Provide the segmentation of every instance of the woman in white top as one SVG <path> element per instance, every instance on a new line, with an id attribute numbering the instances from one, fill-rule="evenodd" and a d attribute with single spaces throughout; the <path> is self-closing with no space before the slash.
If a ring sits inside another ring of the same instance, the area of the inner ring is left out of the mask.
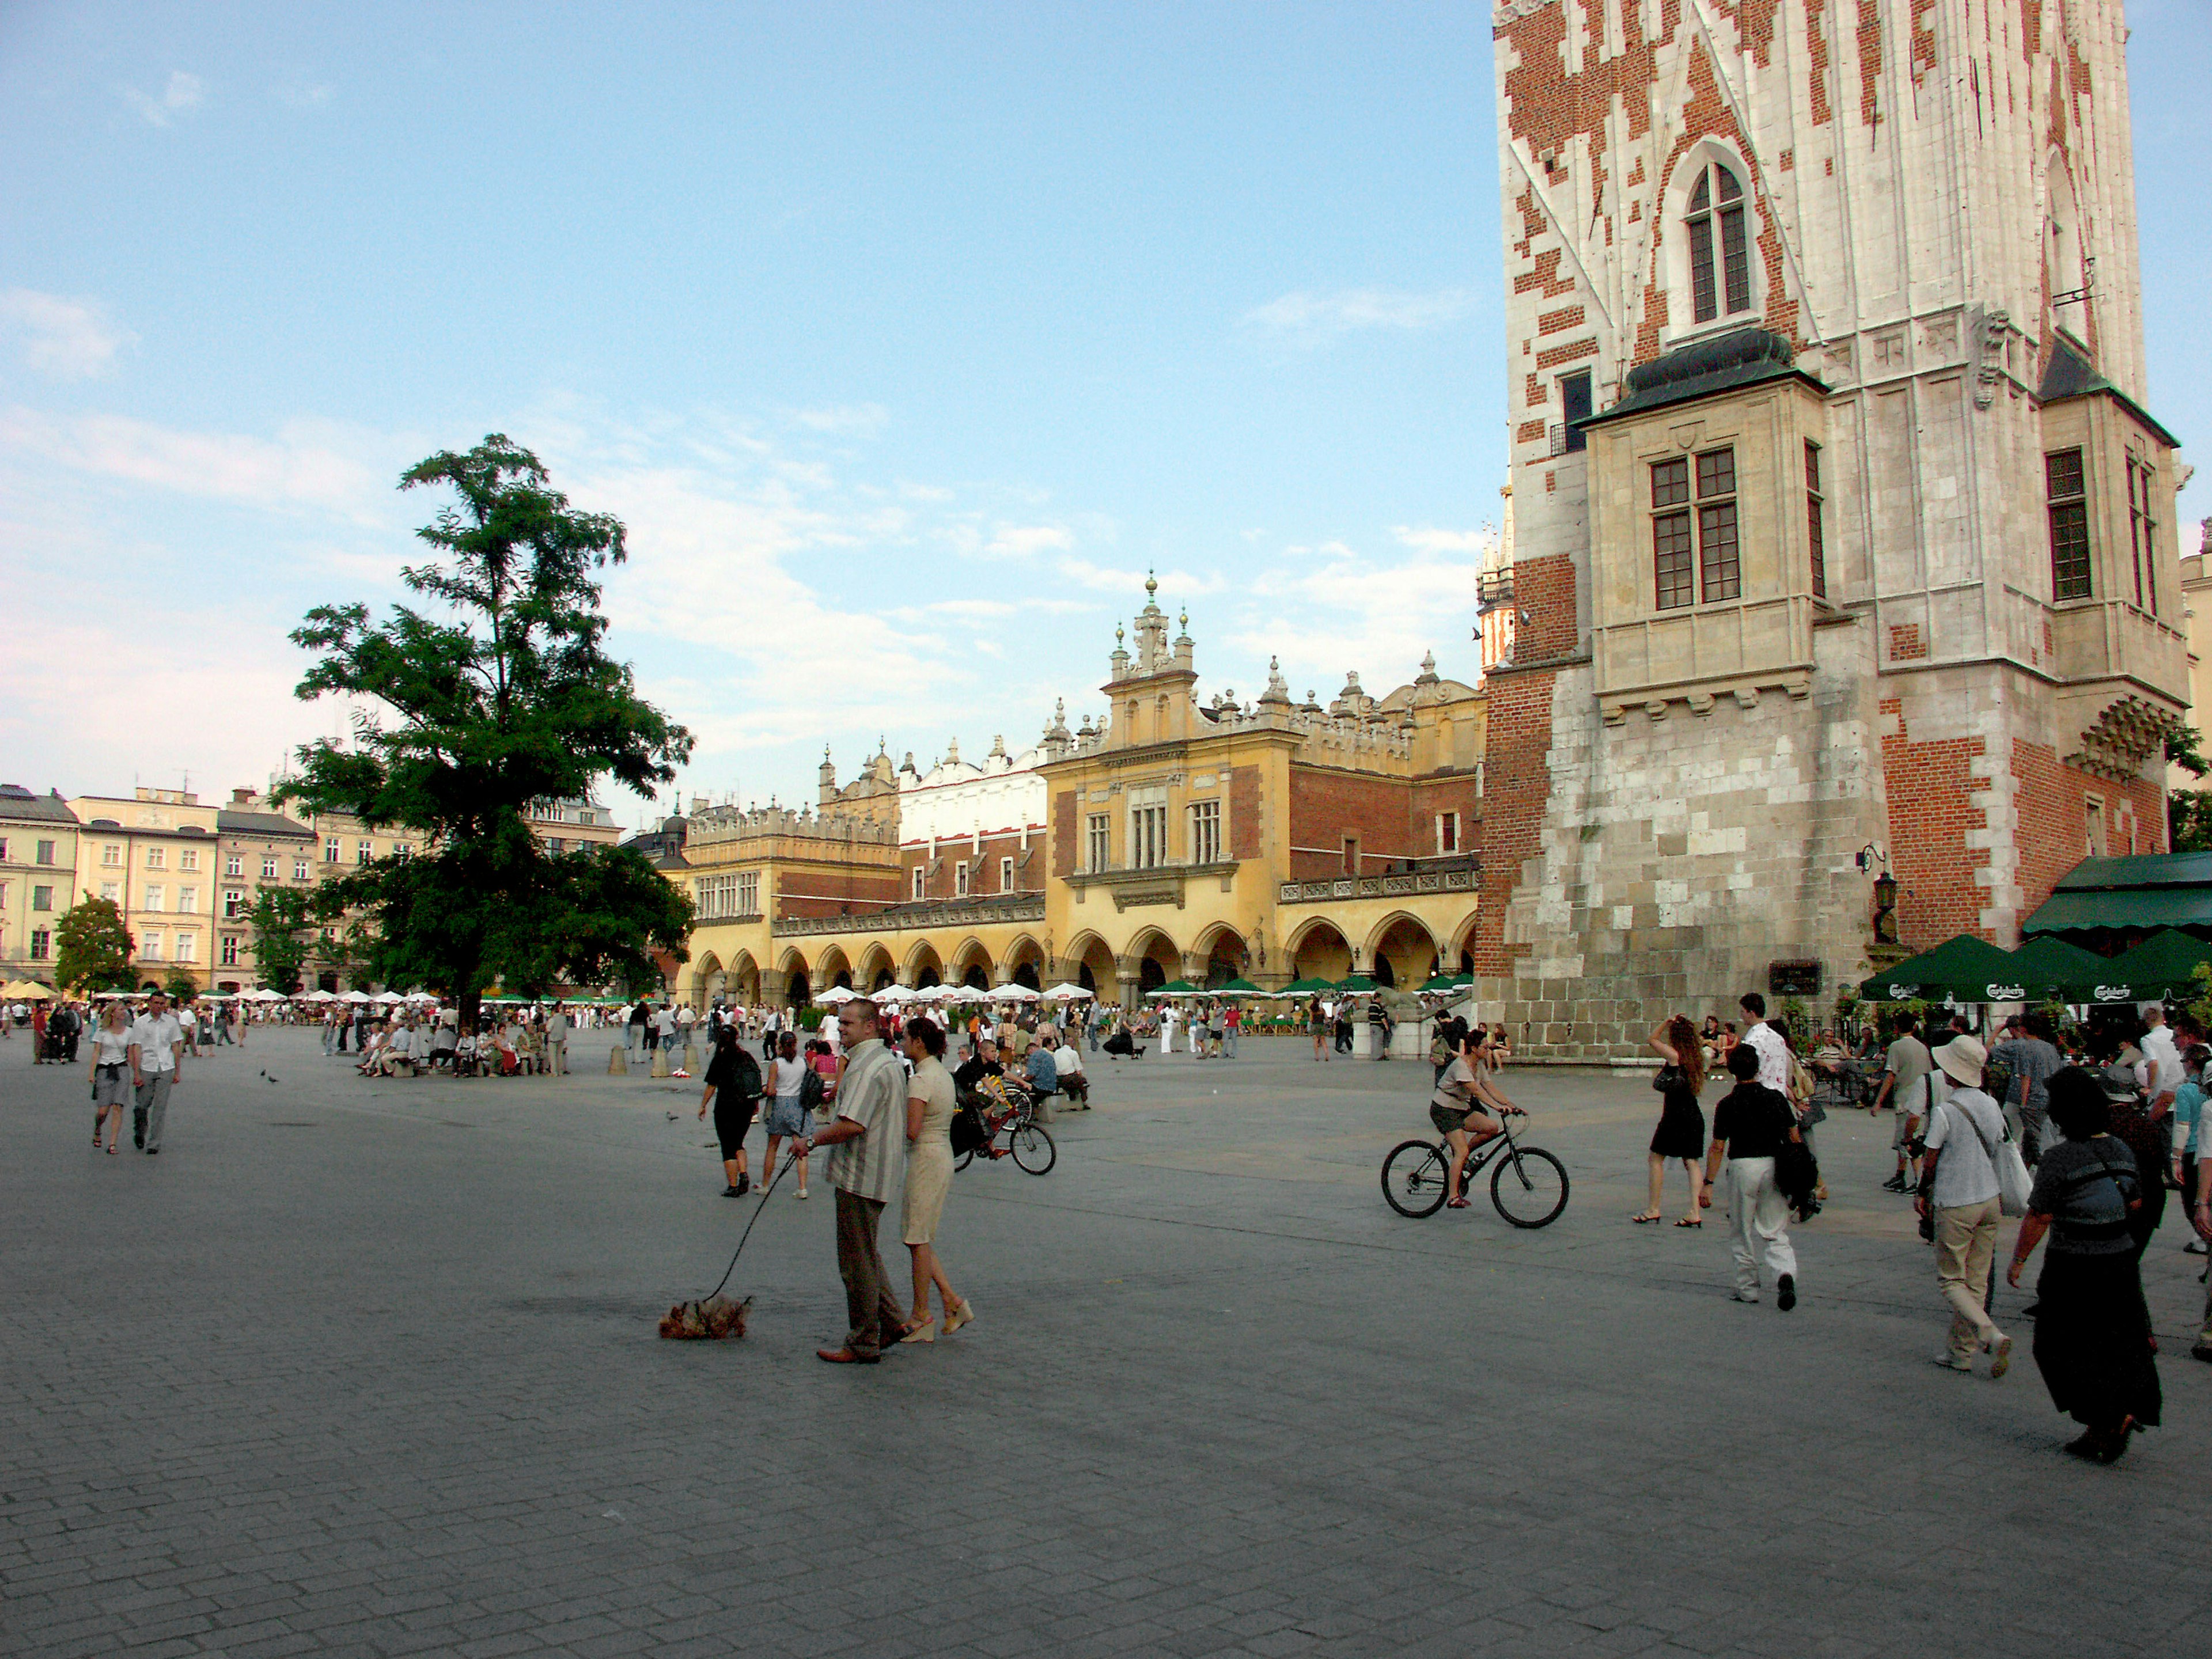
<path id="1" fill-rule="evenodd" d="M 944 1306 L 943 1328 L 948 1335 L 975 1318 L 971 1306 L 954 1291 L 934 1249 L 933 1241 L 954 1170 L 950 1131 L 955 1110 L 955 1087 L 941 1062 L 947 1042 L 940 1027 L 927 1016 L 917 1016 L 905 1023 L 902 1047 L 914 1068 L 907 1090 L 906 1136 L 909 1144 L 902 1209 L 902 1237 L 912 1255 L 914 1303 L 902 1342 L 934 1341 L 939 1322 L 930 1311 L 929 1291 L 933 1283 Z"/>
<path id="2" fill-rule="evenodd" d="M 94 1148 L 100 1148 L 102 1127 L 112 1109 L 114 1125 L 104 1148 L 108 1154 L 116 1154 L 125 1102 L 133 1098 L 128 1056 L 131 1038 L 130 1013 L 125 1005 L 118 999 L 110 1002 L 94 1036 L 88 1078 L 93 1085 L 95 1109 Z"/>
<path id="3" fill-rule="evenodd" d="M 781 1139 L 790 1137 L 793 1144 L 793 1161 L 799 1184 L 796 1197 L 807 1198 L 808 1158 L 799 1149 L 809 1127 L 801 1092 L 809 1067 L 799 1053 L 797 1033 L 787 1030 L 780 1035 L 777 1055 L 771 1063 L 763 1084 L 771 1100 L 765 1126 L 768 1135 L 768 1150 L 762 1178 L 763 1188 L 772 1178 Z"/>

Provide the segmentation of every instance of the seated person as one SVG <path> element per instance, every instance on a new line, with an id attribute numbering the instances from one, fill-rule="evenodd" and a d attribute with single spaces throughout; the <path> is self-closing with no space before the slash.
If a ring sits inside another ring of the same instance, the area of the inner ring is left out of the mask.
<path id="1" fill-rule="evenodd" d="M 516 1075 L 520 1070 L 520 1059 L 514 1043 L 512 1026 L 502 1025 L 497 1028 L 493 1040 L 497 1074 L 503 1077 Z"/>
<path id="2" fill-rule="evenodd" d="M 1144 1050 L 1136 1047 L 1131 1027 L 1126 1018 L 1118 1018 L 1112 1032 L 1101 1045 L 1104 1052 L 1118 1057 L 1140 1057 Z"/>
<path id="3" fill-rule="evenodd" d="M 1812 1058 L 1812 1067 L 1814 1071 L 1837 1076 L 1843 1075 L 1850 1056 L 1833 1030 L 1829 1030 L 1822 1031 Z"/>
<path id="4" fill-rule="evenodd" d="M 1060 1091 L 1082 1109 L 1088 1109 L 1088 1080 L 1083 1066 L 1079 1046 L 1073 1042 L 1061 1042 L 1056 1034 L 1048 1038 L 1047 1044 L 1056 1070 Z"/>
<path id="5" fill-rule="evenodd" d="M 472 1028 L 457 1036 L 453 1059 L 453 1071 L 457 1077 L 478 1075 L 477 1039 Z"/>
<path id="6" fill-rule="evenodd" d="M 963 1093 L 976 1091 L 984 1077 L 1004 1078 L 1004 1069 L 998 1059 L 994 1044 L 987 1037 L 978 1041 L 974 1053 L 955 1070 L 954 1078 L 957 1091 Z"/>
<path id="7" fill-rule="evenodd" d="M 1041 1044 L 1030 1048 L 1024 1062 L 1024 1075 L 1030 1089 L 1037 1098 L 1042 1099 L 1058 1092 L 1060 1088 L 1059 1072 L 1049 1048 Z"/>

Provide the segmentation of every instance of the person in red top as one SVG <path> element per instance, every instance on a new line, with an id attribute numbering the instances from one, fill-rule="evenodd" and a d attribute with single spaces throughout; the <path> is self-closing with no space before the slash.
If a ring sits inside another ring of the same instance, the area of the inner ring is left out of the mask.
<path id="1" fill-rule="evenodd" d="M 1229 1003 L 1223 1016 L 1223 1052 L 1225 1058 L 1237 1058 L 1237 1041 L 1243 1019 L 1243 1010 L 1241 1005 L 1232 1001 Z"/>

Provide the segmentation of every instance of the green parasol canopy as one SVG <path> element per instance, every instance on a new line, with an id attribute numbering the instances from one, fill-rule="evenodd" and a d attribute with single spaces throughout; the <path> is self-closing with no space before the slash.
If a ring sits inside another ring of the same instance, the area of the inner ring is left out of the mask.
<path id="1" fill-rule="evenodd" d="M 2029 1000 L 2029 988 L 2021 983 L 2013 956 L 1974 936 L 1962 934 L 1863 981 L 1861 996 L 1873 1001 L 1893 1001 L 1916 998 L 1932 1002 L 1951 1001 L 1957 1003 L 2016 1002 Z"/>
<path id="2" fill-rule="evenodd" d="M 1208 988 L 1212 994 L 1227 996 L 1249 996 L 1267 994 L 1263 988 L 1246 979 L 1239 976 Z"/>
<path id="3" fill-rule="evenodd" d="M 1381 988 L 1370 977 L 1362 975 L 1354 974 L 1335 983 L 1334 988 L 1340 993 L 1352 994 L 1372 993 Z"/>
<path id="4" fill-rule="evenodd" d="M 1334 982 L 1321 977 L 1308 977 L 1295 981 L 1285 986 L 1277 994 L 1282 996 L 1298 996 L 1309 997 L 1335 989 Z"/>
<path id="5" fill-rule="evenodd" d="M 1461 988 L 1468 982 L 1471 976 L 1440 974 L 1434 975 L 1416 988 L 1419 993 L 1425 994 L 1445 992 Z"/>
<path id="6" fill-rule="evenodd" d="M 2157 932 L 2115 959 L 2097 962 L 2100 971 L 2094 994 L 2079 1000 L 2110 1002 L 2159 999 L 2193 1000 L 2203 988 L 2193 975 L 2197 964 L 2212 961 L 2212 945 L 2173 927 Z"/>
<path id="7" fill-rule="evenodd" d="M 2051 933 L 2033 938 L 2011 954 L 2014 980 L 2026 992 L 2025 1000 L 2052 1000 L 2072 1006 L 2099 1001 L 2099 989 L 2124 982 L 2115 979 L 2116 964 Z M 2202 957 L 2212 957 L 2212 949 L 2178 934 Z"/>
<path id="8" fill-rule="evenodd" d="M 1146 994 L 1154 998 L 1162 998 L 1200 994 L 1203 994 L 1201 988 L 1188 981 L 1178 978 L 1164 984 Z"/>

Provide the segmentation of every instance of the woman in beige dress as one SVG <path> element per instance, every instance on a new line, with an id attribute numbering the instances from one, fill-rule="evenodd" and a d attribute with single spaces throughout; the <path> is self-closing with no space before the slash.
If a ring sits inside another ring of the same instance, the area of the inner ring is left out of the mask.
<path id="1" fill-rule="evenodd" d="M 907 1021 L 902 1046 L 915 1066 L 908 1091 L 906 1136 L 909 1143 L 903 1200 L 902 1237 L 913 1256 L 914 1305 L 902 1341 L 934 1342 L 939 1321 L 930 1312 L 929 1289 L 934 1283 L 944 1307 L 943 1328 L 948 1335 L 974 1318 L 972 1308 L 952 1290 L 934 1249 L 933 1240 L 954 1170 L 949 1132 L 955 1110 L 955 1085 L 941 1062 L 947 1044 L 944 1030 L 925 1015 Z"/>

